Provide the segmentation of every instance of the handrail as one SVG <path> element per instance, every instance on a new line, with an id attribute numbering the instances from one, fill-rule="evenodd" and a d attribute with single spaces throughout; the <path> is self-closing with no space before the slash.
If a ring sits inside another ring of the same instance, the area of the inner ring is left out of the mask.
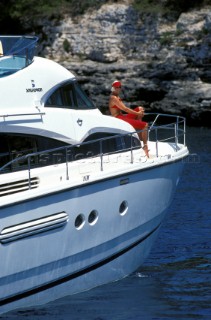
<path id="1" fill-rule="evenodd" d="M 103 157 L 108 154 L 108 151 L 104 153 L 103 150 L 103 143 L 108 140 L 126 136 L 130 137 L 130 146 L 125 146 L 127 147 L 120 150 L 109 152 L 109 154 L 115 154 L 121 151 L 130 151 L 130 161 L 132 165 L 134 161 L 133 158 L 133 151 L 139 147 L 141 147 L 134 143 L 133 137 L 137 134 L 138 130 L 134 132 L 131 132 L 122 134 L 118 134 L 108 137 L 93 140 L 81 143 L 77 143 L 73 145 L 69 146 L 64 146 L 33 153 L 30 153 L 12 160 L 7 163 L 0 168 L 0 173 L 4 171 L 8 167 L 16 163 L 23 161 L 27 161 L 27 165 L 29 184 L 29 189 L 31 189 L 31 163 L 33 158 L 48 154 L 52 154 L 59 151 L 64 151 L 65 157 L 65 161 L 62 163 L 66 163 L 66 180 L 69 180 L 69 171 L 68 164 L 78 159 L 74 159 L 68 160 L 68 151 L 74 150 L 76 148 L 87 145 L 91 145 L 95 143 L 99 143 L 99 152 L 93 156 L 93 154 L 85 157 L 86 158 L 100 157 L 100 170 L 103 171 L 104 169 Z M 159 155 L 158 142 L 171 141 L 173 138 L 177 150 L 178 143 L 179 137 L 183 136 L 183 143 L 185 146 L 185 125 L 186 125 L 184 117 L 178 116 L 159 114 L 154 114 L 156 115 L 155 119 L 150 127 L 149 134 L 155 131 L 156 154 L 157 158 Z M 159 125 L 155 125 L 157 121 L 160 116 L 163 116 L 171 118 L 175 117 L 175 122 Z M 159 130 L 168 130 L 168 129 L 173 131 L 173 135 L 171 135 L 166 138 L 159 139 L 158 134 Z M 182 128 L 179 128 L 179 125 L 182 125 Z M 150 116 L 154 115 L 153 112 Z M 41 168 L 43 165 L 40 165 Z M 140 130 L 140 132 L 144 130 Z"/>
<path id="2" fill-rule="evenodd" d="M 43 112 L 36 112 L 34 113 L 30 113 L 16 114 L 5 114 L 1 115 L 0 113 L 0 117 L 4 117 L 2 118 L 9 117 L 24 116 L 39 115 L 44 115 L 47 113 Z"/>
<path id="3" fill-rule="evenodd" d="M 182 132 L 184 133 L 183 136 L 184 137 L 183 144 L 186 145 L 186 121 L 185 117 L 180 116 L 176 115 L 165 114 L 151 113 L 145 113 L 146 116 L 149 115 L 151 116 L 154 115 L 156 116 L 154 120 L 150 126 L 149 129 L 149 133 L 155 125 L 159 118 L 166 117 L 172 118 L 176 118 L 176 127 L 178 129 L 174 129 L 176 130 L 175 137 L 175 138 L 181 135 L 178 135 L 179 127 L 180 122 L 182 125 L 183 123 L 183 128 Z M 161 124 L 160 126 L 159 124 L 159 128 L 162 128 Z M 172 123 L 172 125 L 175 124 L 175 123 Z M 181 129 L 180 130 L 181 132 Z"/>

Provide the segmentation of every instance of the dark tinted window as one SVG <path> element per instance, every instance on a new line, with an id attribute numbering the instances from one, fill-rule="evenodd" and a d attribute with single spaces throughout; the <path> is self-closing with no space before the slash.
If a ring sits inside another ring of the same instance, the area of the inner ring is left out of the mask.
<path id="1" fill-rule="evenodd" d="M 133 148 L 140 148 L 140 141 L 138 138 L 128 135 L 118 137 L 114 134 L 110 133 L 99 132 L 90 135 L 84 142 L 84 144 L 73 146 L 72 147 L 66 143 L 45 137 L 10 134 L 0 134 L 0 139 L 2 142 L 0 145 L 0 168 L 7 164 L 10 161 L 14 160 L 13 164 L 6 166 L 3 170 L 0 170 L 0 174 L 4 172 L 22 170 L 26 169 L 28 166 L 28 159 L 24 157 L 30 153 L 30 167 L 40 167 L 55 164 L 63 163 L 67 161 L 72 161 L 92 157 L 103 154 L 110 154 L 130 150 L 132 145 Z M 46 151 L 41 154 L 31 155 L 35 152 L 41 152 Z M 54 149 L 53 152 L 49 150 Z M 102 139 L 104 140 L 97 140 Z"/>
<path id="2" fill-rule="evenodd" d="M 91 109 L 95 108 L 94 104 L 93 103 L 87 96 L 83 90 L 82 90 L 78 84 L 76 84 L 75 87 L 75 92 L 77 103 L 78 108 L 81 109 Z"/>
<path id="3" fill-rule="evenodd" d="M 68 83 L 58 88 L 50 95 L 45 104 L 46 107 L 50 107 L 78 109 L 91 109 L 95 108 L 94 104 L 93 103 L 88 97 L 86 94 L 78 84 L 78 83 L 74 81 L 75 82 Z"/>
<path id="4" fill-rule="evenodd" d="M 82 146 L 78 146 L 76 151 L 75 149 L 75 151 L 78 155 L 81 154 L 81 158 L 84 158 L 98 155 L 102 153 L 106 154 L 120 152 L 123 150 L 129 150 L 131 147 L 136 148 L 140 148 L 140 140 L 132 136 L 132 137 L 127 135 L 119 137 L 113 134 L 106 133 L 102 133 L 98 132 L 100 133 L 95 133 L 90 135 L 84 142 L 85 142 L 89 143 Z M 104 138 L 104 140 L 102 141 L 96 141 L 96 140 Z"/>
<path id="5" fill-rule="evenodd" d="M 57 107 L 61 107 L 63 106 L 63 102 L 61 90 L 59 89 L 57 89 L 49 98 L 46 103 L 46 106 L 51 106 L 51 107 L 55 106 Z"/>

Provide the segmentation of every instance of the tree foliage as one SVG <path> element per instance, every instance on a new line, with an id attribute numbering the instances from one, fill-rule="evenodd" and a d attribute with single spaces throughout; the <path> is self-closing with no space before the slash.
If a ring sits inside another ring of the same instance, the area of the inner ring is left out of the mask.
<path id="1" fill-rule="evenodd" d="M 41 16 L 48 16 L 65 13 L 66 12 L 77 14 L 83 13 L 88 9 L 94 7 L 98 7 L 103 4 L 109 2 L 108 0 L 49 0 L 1 0 L 0 7 L 0 20 L 4 17 L 5 13 L 13 18 L 17 18 L 28 17 L 35 18 Z"/>
<path id="2" fill-rule="evenodd" d="M 22 21 L 27 21 L 36 22 L 36 19 L 43 17 L 49 18 L 58 17 L 65 13 L 68 13 L 74 17 L 83 13 L 90 9 L 97 8 L 106 3 L 121 3 L 121 0 L 51 0 L 0 0 L 0 22 L 1 34 L 12 32 L 13 33 L 20 33 Z M 162 12 L 162 10 L 169 12 L 175 12 L 180 13 L 195 7 L 200 7 L 204 5 L 211 5 L 211 0 L 133 0 L 132 3 L 137 10 L 151 12 Z"/>
<path id="3" fill-rule="evenodd" d="M 211 5 L 211 0 L 134 0 L 133 2 L 135 7 L 139 10 L 143 12 L 145 11 L 150 12 L 161 12 L 177 13 L 180 14 L 181 12 L 185 12 L 196 7 L 201 7 L 207 5 Z"/>

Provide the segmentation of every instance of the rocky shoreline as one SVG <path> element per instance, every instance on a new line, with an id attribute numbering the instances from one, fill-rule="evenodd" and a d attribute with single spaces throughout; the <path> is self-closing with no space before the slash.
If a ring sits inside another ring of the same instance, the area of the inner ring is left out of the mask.
<path id="1" fill-rule="evenodd" d="M 42 37 L 46 40 L 41 42 L 40 54 L 61 63 L 76 75 L 78 80 L 100 110 L 106 114 L 111 84 L 116 79 L 121 80 L 125 88 L 123 98 L 130 106 L 143 105 L 147 112 L 152 111 L 167 113 L 174 113 L 185 116 L 189 125 L 198 126 L 211 126 L 211 49 L 211 11 L 209 7 L 199 10 L 181 14 L 177 21 L 154 15 L 137 13 L 130 4 L 129 0 L 121 4 L 110 4 L 104 5 L 98 10 L 90 12 L 76 19 L 67 16 L 61 21 L 46 21 L 42 28 Z"/>

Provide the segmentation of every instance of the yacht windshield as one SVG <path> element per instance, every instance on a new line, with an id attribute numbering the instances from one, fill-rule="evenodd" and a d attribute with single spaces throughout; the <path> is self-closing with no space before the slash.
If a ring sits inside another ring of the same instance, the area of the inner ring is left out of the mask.
<path id="1" fill-rule="evenodd" d="M 38 37 L 34 36 L 0 36 L 0 77 L 4 77 L 8 75 L 12 74 L 26 67 L 32 63 L 34 57 L 36 46 L 37 40 L 38 42 Z"/>

